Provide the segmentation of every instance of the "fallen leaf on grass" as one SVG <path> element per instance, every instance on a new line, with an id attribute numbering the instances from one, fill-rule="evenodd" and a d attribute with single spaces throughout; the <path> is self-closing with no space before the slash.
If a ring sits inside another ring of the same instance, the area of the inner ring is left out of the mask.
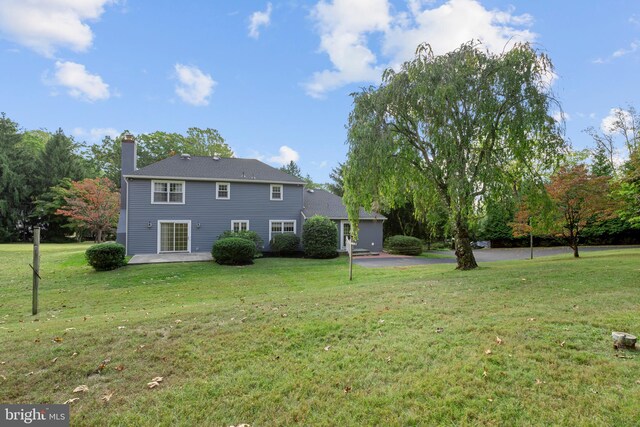
<path id="1" fill-rule="evenodd" d="M 640 379 L 638 379 L 637 381 L 636 379 L 636 384 L 639 384 L 640 386 Z"/>
<path id="2" fill-rule="evenodd" d="M 560 344 L 561 347 L 564 347 L 565 343 L 565 341 L 562 341 Z"/>
<path id="3" fill-rule="evenodd" d="M 6 380 L 7 379 L 6 376 L 2 375 L 0 375 L 0 377 L 2 380 Z"/>
<path id="4" fill-rule="evenodd" d="M 0 365 L 5 365 L 6 363 L 7 362 L 4 361 L 0 362 Z"/>
<path id="5" fill-rule="evenodd" d="M 153 382 L 161 382 L 163 381 L 163 377 L 156 377 L 151 380 Z"/>
<path id="6" fill-rule="evenodd" d="M 39 343 L 40 341 L 40 339 L 38 338 L 34 340 L 34 343 Z"/>
<path id="7" fill-rule="evenodd" d="M 391 356 L 390 356 L 386 358 L 386 362 L 389 363 L 391 362 Z"/>
<path id="8" fill-rule="evenodd" d="M 66 328 L 65 331 L 66 332 L 77 329 L 74 327 L 69 327 L 71 328 Z"/>
<path id="9" fill-rule="evenodd" d="M 437 333 L 441 333 L 445 330 L 443 328 L 439 327 L 437 327 L 435 331 Z"/>
<path id="10" fill-rule="evenodd" d="M 62 404 L 72 404 L 78 401 L 80 399 L 78 398 L 73 398 L 69 399 Z"/>
<path id="11" fill-rule="evenodd" d="M 534 321 L 537 319 L 535 318 L 531 317 L 533 318 L 529 318 L 526 320 L 530 321 Z"/>
<path id="12" fill-rule="evenodd" d="M 384 319 L 380 319 L 378 322 L 378 323 L 382 324 L 386 321 Z"/>
<path id="13" fill-rule="evenodd" d="M 493 399 L 490 398 L 486 399 L 490 402 L 493 402 Z"/>
<path id="14" fill-rule="evenodd" d="M 73 390 L 73 393 L 85 392 L 89 391 L 89 389 L 87 385 L 81 385 L 77 387 Z"/>
<path id="15" fill-rule="evenodd" d="M 58 359 L 58 357 L 55 357 L 55 358 L 51 360 L 52 365 L 54 362 L 55 364 Z"/>
<path id="16" fill-rule="evenodd" d="M 78 353 L 76 352 L 74 352 L 71 357 L 74 357 L 78 355 Z"/>
<path id="17" fill-rule="evenodd" d="M 545 384 L 546 382 L 536 378 L 535 383 L 536 385 Z"/>
<path id="18" fill-rule="evenodd" d="M 331 346 L 329 345 L 325 346 L 324 349 L 325 351 L 329 351 L 331 348 Z"/>
<path id="19" fill-rule="evenodd" d="M 182 320 L 178 319 L 174 321 L 176 322 L 174 323 L 178 324 L 182 323 Z"/>
<path id="20" fill-rule="evenodd" d="M 118 326 L 118 329 L 121 330 L 126 328 L 126 326 Z"/>
<path id="21" fill-rule="evenodd" d="M 344 391 L 345 394 L 349 393 L 352 389 L 352 387 L 350 386 L 346 386 L 343 391 Z"/>
<path id="22" fill-rule="evenodd" d="M 112 392 L 110 393 L 105 395 L 101 397 L 101 400 L 105 402 L 109 402 L 114 393 Z"/>
<path id="23" fill-rule="evenodd" d="M 157 382 L 153 381 L 148 383 L 147 384 L 148 388 L 151 389 L 158 387 L 160 384 Z"/>
<path id="24" fill-rule="evenodd" d="M 30 376 L 34 374 L 34 372 L 32 371 L 30 373 L 29 371 L 26 375 L 25 373 L 25 376 Z"/>
<path id="25" fill-rule="evenodd" d="M 285 318 L 283 317 L 287 317 L 287 313 L 283 313 L 282 312 L 281 317 Z"/>
<path id="26" fill-rule="evenodd" d="M 240 424 L 233 426 L 235 425 L 228 426 L 231 427 L 251 427 L 251 425 L 250 424 L 246 424 L 242 423 L 244 424 Z"/>
<path id="27" fill-rule="evenodd" d="M 496 343 L 499 345 L 503 344 L 503 340 L 499 337 L 496 337 Z"/>
<path id="28" fill-rule="evenodd" d="M 59 343 L 63 342 L 63 338 L 59 337 L 54 337 L 53 340 L 54 342 Z"/>
<path id="29" fill-rule="evenodd" d="M 486 349 L 484 353 L 487 355 L 491 355 L 492 354 L 492 350 L 490 349 Z"/>
<path id="30" fill-rule="evenodd" d="M 488 371 L 487 373 L 486 369 L 483 370 L 483 375 L 481 376 L 486 377 L 488 376 Z"/>
<path id="31" fill-rule="evenodd" d="M 125 366 L 123 365 L 118 365 L 113 368 L 118 371 L 123 371 L 125 368 Z"/>

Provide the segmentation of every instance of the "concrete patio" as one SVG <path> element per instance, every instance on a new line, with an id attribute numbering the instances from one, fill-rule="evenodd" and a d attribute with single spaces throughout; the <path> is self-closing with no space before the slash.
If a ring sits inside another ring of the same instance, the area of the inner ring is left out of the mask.
<path id="1" fill-rule="evenodd" d="M 206 253 L 201 252 L 197 253 L 182 253 L 160 254 L 141 254 L 135 255 L 129 260 L 128 265 L 164 263 L 189 262 L 197 262 L 212 261 L 213 259 L 211 253 L 205 252 Z"/>

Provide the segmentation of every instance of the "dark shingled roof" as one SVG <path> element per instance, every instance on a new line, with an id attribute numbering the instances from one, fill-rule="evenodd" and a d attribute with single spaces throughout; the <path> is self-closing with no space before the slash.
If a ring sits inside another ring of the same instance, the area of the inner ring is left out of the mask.
<path id="1" fill-rule="evenodd" d="M 304 192 L 304 206 L 302 212 L 306 218 L 316 215 L 321 215 L 333 219 L 348 219 L 347 211 L 342 201 L 342 198 L 327 191 L 319 189 L 311 190 L 307 188 Z M 361 207 L 359 215 L 360 219 L 372 219 L 383 220 L 387 218 L 380 214 L 374 212 L 368 213 Z"/>
<path id="2" fill-rule="evenodd" d="M 191 156 L 185 160 L 180 154 L 141 168 L 127 175 L 131 177 L 172 178 L 180 178 L 200 180 L 256 181 L 282 183 L 301 184 L 305 181 L 281 171 L 255 159 L 225 158 L 215 159 L 207 156 Z"/>

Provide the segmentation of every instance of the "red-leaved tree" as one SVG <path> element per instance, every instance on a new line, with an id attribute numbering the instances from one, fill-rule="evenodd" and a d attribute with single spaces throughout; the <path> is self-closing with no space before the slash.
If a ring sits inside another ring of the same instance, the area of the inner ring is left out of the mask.
<path id="1" fill-rule="evenodd" d="M 539 235 L 544 234 L 549 234 L 562 237 L 567 241 L 568 246 L 573 249 L 574 257 L 579 257 L 578 244 L 583 229 L 589 224 L 610 219 L 615 217 L 616 203 L 611 196 L 609 178 L 605 176 L 596 176 L 589 173 L 587 167 L 582 165 L 563 167 L 551 177 L 551 181 L 545 187 L 548 198 L 546 202 L 540 201 L 524 200 L 515 216 L 512 226 L 515 236 L 521 236 L 532 232 Z"/>
<path id="2" fill-rule="evenodd" d="M 119 210 L 119 194 L 116 190 L 115 185 L 107 178 L 97 178 L 93 179 L 85 179 L 81 181 L 73 181 L 66 197 L 64 198 L 66 202 L 62 209 L 57 209 L 56 214 L 63 215 L 71 218 L 75 224 L 84 229 L 88 230 L 94 234 L 97 243 L 102 242 L 103 235 L 113 230 L 117 225 Z"/>

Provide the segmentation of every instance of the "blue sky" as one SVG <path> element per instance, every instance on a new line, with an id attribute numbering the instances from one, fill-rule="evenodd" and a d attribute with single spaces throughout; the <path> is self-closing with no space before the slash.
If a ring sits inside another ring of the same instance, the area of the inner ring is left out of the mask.
<path id="1" fill-rule="evenodd" d="M 630 104 L 640 107 L 640 2 L 636 0 L 596 1 L 541 1 L 461 0 L 439 1 L 372 0 L 198 1 L 155 0 L 0 0 L 0 109 L 26 129 L 61 127 L 78 140 L 94 143 L 106 135 L 128 129 L 135 133 L 156 131 L 185 132 L 189 126 L 217 128 L 239 157 L 259 158 L 275 166 L 293 159 L 318 182 L 327 181 L 330 170 L 346 157 L 346 125 L 351 106 L 350 93 L 370 84 L 378 84 L 383 69 L 409 59 L 419 41 L 430 42 L 439 54 L 477 37 L 491 50 L 501 50 L 508 40 L 529 40 L 549 54 L 557 69 L 552 84 L 566 115 L 567 136 L 575 148 L 584 148 L 592 142 L 582 131 L 589 126 L 600 127 L 614 108 Z"/>

